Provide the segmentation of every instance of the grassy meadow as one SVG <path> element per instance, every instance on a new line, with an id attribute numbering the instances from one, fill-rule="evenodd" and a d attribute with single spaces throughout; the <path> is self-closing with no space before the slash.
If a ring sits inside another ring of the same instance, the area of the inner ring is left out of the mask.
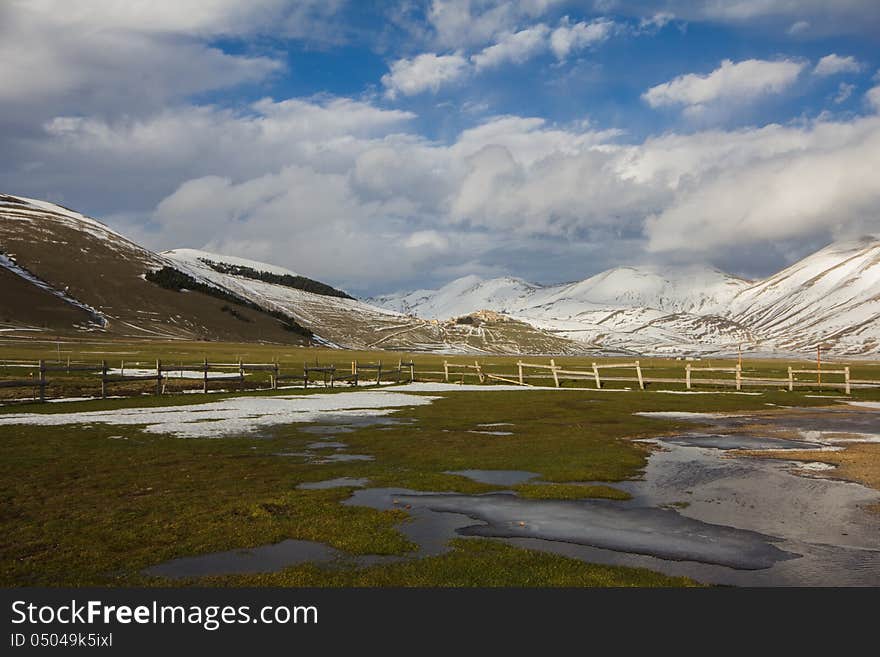
<path id="1" fill-rule="evenodd" d="M 5 586 L 70 585 L 168 585 L 180 582 L 144 575 L 144 568 L 178 557 L 271 544 L 290 538 L 320 541 L 350 556 L 371 554 L 410 556 L 399 563 L 361 566 L 346 558 L 327 564 L 304 564 L 273 573 L 192 579 L 186 584 L 325 586 L 398 585 L 448 586 L 541 585 L 679 586 L 693 583 L 638 569 L 595 565 L 482 539 L 455 539 L 445 555 L 414 559 L 415 546 L 398 529 L 409 517 L 404 507 L 385 511 L 341 504 L 354 489 L 302 490 L 298 485 L 340 477 L 367 478 L 370 486 L 478 493 L 511 488 L 478 483 L 446 471 L 466 469 L 525 470 L 540 473 L 540 480 L 512 487 L 522 496 L 552 499 L 627 497 L 614 483 L 639 476 L 649 453 L 644 444 L 630 440 L 682 428 L 684 423 L 632 415 L 639 411 L 718 411 L 767 410 L 775 406 L 811 406 L 833 404 L 836 392 L 824 397 L 808 390 L 763 389 L 760 395 L 680 395 L 636 390 L 614 394 L 590 389 L 587 381 L 583 390 L 562 393 L 551 390 L 442 392 L 433 404 L 401 408 L 392 415 L 408 423 L 362 427 L 340 436 L 351 453 L 372 455 L 376 460 L 318 464 L 298 455 L 279 457 L 279 453 L 299 453 L 317 439 L 306 424 L 280 425 L 256 434 L 214 439 L 187 439 L 144 432 L 141 427 L 100 424 L 58 426 L 0 425 L 0 583 Z M 419 369 L 438 370 L 443 361 L 472 362 L 474 358 L 209 343 L 67 343 L 0 346 L 0 360 L 53 359 L 92 362 L 113 359 L 145 364 L 159 357 L 168 362 L 197 363 L 201 358 L 266 362 L 277 358 L 284 368 L 307 362 L 345 366 L 353 360 L 393 364 L 413 357 Z M 205 402 L 205 395 L 193 394 L 3 406 L 0 413 L 108 410 L 146 406 L 181 406 Z M 682 372 L 682 362 L 642 359 L 646 372 Z M 478 358 L 491 371 L 514 373 L 516 358 Z M 479 424 L 509 423 L 507 437 L 473 433 Z M 746 364 L 771 376 L 791 364 L 781 361 Z M 211 402 L 228 396 L 290 394 L 292 390 L 214 393 Z M 854 377 L 880 376 L 880 365 L 854 364 Z M 64 385 L 85 393 L 94 382 L 84 375 Z M 853 398 L 880 400 L 880 390 L 853 390 Z M 593 359 L 556 358 L 567 367 L 582 367 Z M 326 394 L 331 391 L 319 388 L 293 394 Z M 330 394 L 362 394 L 337 388 Z"/>

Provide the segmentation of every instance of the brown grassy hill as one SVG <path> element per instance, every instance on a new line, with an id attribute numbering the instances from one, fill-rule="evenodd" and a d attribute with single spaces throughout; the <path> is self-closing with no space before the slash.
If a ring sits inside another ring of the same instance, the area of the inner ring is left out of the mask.
<path id="1" fill-rule="evenodd" d="M 282 321 L 262 311 L 196 291 L 178 291 L 165 289 L 145 279 L 146 272 L 168 265 L 168 261 L 129 240 L 94 220 L 56 205 L 0 194 L 0 248 L 3 289 L 0 318 L 10 324 L 49 328 L 55 332 L 101 332 L 111 336 L 251 341 L 265 341 L 300 344 L 308 341 L 304 336 L 285 328 Z M 96 316 L 91 325 L 87 325 L 90 313 L 75 304 L 90 307 Z"/>

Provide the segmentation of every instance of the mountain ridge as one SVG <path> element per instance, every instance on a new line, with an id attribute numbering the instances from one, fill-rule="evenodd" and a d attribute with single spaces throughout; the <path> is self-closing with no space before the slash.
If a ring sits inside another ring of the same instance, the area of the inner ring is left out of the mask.
<path id="1" fill-rule="evenodd" d="M 880 354 L 880 240 L 872 236 L 832 244 L 766 278 L 752 282 L 705 266 L 662 267 L 621 265 L 582 280 L 556 285 L 538 285 L 510 276 L 486 279 L 473 275 L 460 278 L 438 289 L 391 294 L 360 300 L 280 266 L 190 248 L 154 253 L 92 218 L 51 203 L 0 194 L 0 275 L 5 293 L 0 302 L 0 328 L 3 332 L 59 330 L 147 338 L 296 342 L 279 319 L 285 317 L 310 330 L 319 344 L 360 349 L 527 354 L 622 353 L 666 356 L 723 354 L 742 349 L 767 353 L 805 352 L 822 343 L 830 351 L 848 355 Z M 149 281 L 149 272 L 174 269 L 223 294 L 204 294 L 196 290 L 165 289 Z M 319 285 L 316 291 L 281 284 L 294 276 Z M 240 299 L 238 310 L 223 307 Z M 273 276 L 255 277 L 253 272 L 267 272 Z"/>

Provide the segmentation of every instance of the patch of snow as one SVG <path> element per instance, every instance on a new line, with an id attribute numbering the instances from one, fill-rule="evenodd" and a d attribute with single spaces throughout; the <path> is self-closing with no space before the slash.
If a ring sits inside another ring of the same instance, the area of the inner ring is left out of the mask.
<path id="1" fill-rule="evenodd" d="M 62 426 L 74 424 L 99 423 L 117 425 L 143 426 L 146 433 L 169 434 L 184 438 L 208 438 L 246 435 L 275 426 L 292 423 L 319 422 L 329 415 L 337 416 L 342 415 L 355 417 L 388 415 L 398 408 L 426 405 L 438 398 L 382 391 L 363 391 L 354 393 L 320 394 L 300 396 L 242 397 L 191 405 L 148 408 L 134 408 L 100 411 L 65 413 L 37 413 L 5 414 L 0 417 L 0 426 L 10 425 Z"/>

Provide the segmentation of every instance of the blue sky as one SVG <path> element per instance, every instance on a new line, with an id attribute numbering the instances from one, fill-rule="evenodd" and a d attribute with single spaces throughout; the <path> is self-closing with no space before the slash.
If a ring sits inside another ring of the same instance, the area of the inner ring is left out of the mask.
<path id="1" fill-rule="evenodd" d="M 880 232 L 880 4 L 872 0 L 729 0 L 620 0 L 390 0 L 383 2 L 282 0 L 116 3 L 109 0 L 10 0 L 0 10 L 0 191 L 53 200 L 93 215 L 152 248 L 195 247 L 273 262 L 362 294 L 435 286 L 462 275 L 510 275 L 547 283 L 578 279 L 624 264 L 708 264 L 748 277 L 763 276 L 836 239 Z"/>

